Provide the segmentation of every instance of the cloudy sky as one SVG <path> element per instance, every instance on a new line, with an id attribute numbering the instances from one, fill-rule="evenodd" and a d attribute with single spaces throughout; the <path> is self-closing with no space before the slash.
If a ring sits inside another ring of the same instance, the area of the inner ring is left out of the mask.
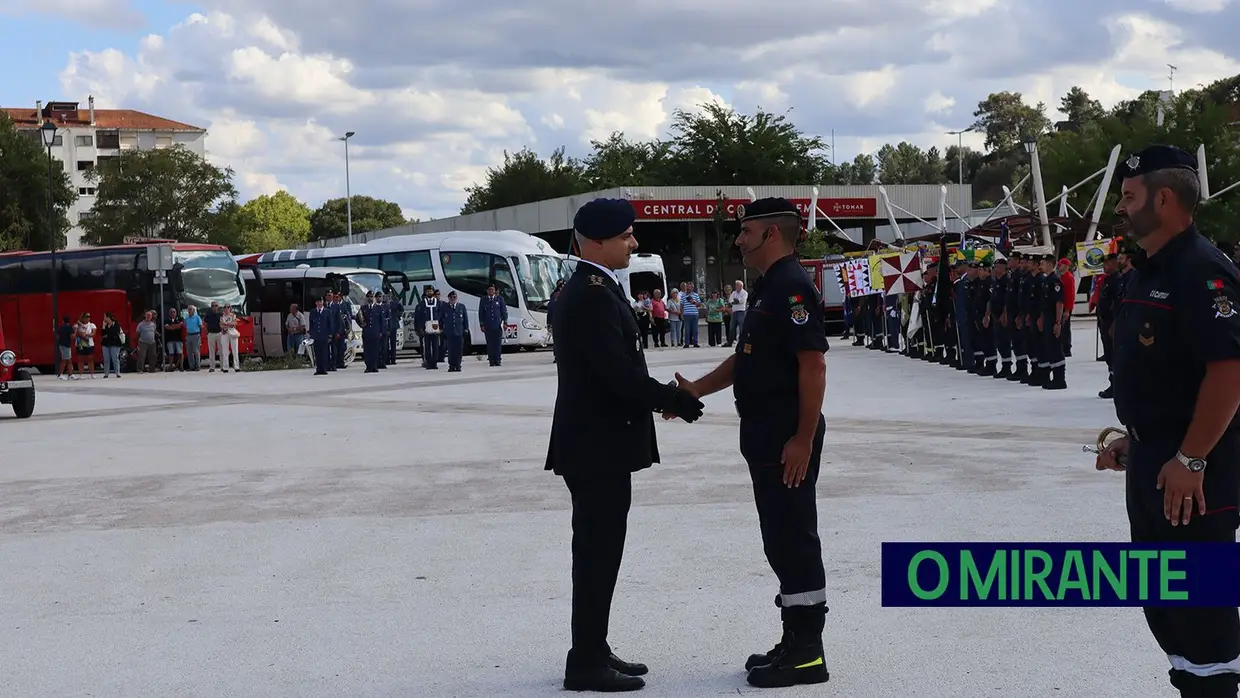
<path id="1" fill-rule="evenodd" d="M 790 116 L 803 130 L 833 138 L 840 161 L 899 140 L 944 147 L 956 141 L 943 132 L 970 125 L 977 102 L 993 91 L 1014 90 L 1052 106 L 1075 83 L 1108 105 L 1147 89 L 1166 89 L 1169 63 L 1177 66 L 1177 89 L 1240 73 L 1240 0 L 768 0 L 757 4 L 735 0 L 631 0 L 622 3 L 587 0 L 352 0 L 197 0 L 0 0 L 0 53 L 7 71 L 0 83 L 0 107 L 59 99 L 84 102 L 93 93 L 99 107 L 132 108 L 206 127 L 210 157 L 236 171 L 243 198 L 286 188 L 313 207 L 344 192 L 343 149 L 334 137 L 353 130 L 350 152 L 353 192 L 397 201 L 411 217 L 454 216 L 468 186 L 509 152 L 528 144 L 544 155 L 563 143 L 575 155 L 616 129 L 639 139 L 664 135 L 672 111 L 716 99 L 744 111 L 793 109 Z"/>

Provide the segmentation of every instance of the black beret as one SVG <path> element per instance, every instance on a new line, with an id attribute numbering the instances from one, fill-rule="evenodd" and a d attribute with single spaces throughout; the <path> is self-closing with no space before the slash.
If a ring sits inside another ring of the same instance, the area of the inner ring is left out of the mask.
<path id="1" fill-rule="evenodd" d="M 992 268 L 992 263 L 991 263 L 987 261 L 984 261 L 980 263 L 980 268 L 988 270 Z"/>
<path id="2" fill-rule="evenodd" d="M 1013 251 L 1009 253 L 1008 258 L 1013 260 L 1022 258 L 1022 253 L 1018 251 Z"/>
<path id="3" fill-rule="evenodd" d="M 1159 170 L 1172 169 L 1184 169 L 1196 172 L 1198 168 L 1196 158 L 1178 147 L 1162 145 L 1152 145 L 1130 156 L 1121 166 L 1120 170 L 1121 178 L 1125 179 L 1142 175 Z"/>
<path id="4" fill-rule="evenodd" d="M 969 262 L 962 258 L 963 259 L 956 260 L 953 265 L 954 267 L 968 266 Z"/>
<path id="5" fill-rule="evenodd" d="M 1055 255 L 1050 253 L 1046 253 L 1041 256 L 1041 261 L 1047 261 L 1053 263 L 1057 261 Z"/>
<path id="6" fill-rule="evenodd" d="M 791 202 L 784 198 L 763 198 L 754 201 L 747 205 L 737 205 L 736 210 L 737 219 L 742 222 L 750 220 L 771 217 L 796 216 L 799 220 L 801 215 L 799 209 Z"/>
<path id="7" fill-rule="evenodd" d="M 994 265 L 1007 265 L 1009 260 L 1006 258 L 999 258 L 995 261 Z"/>
<path id="8" fill-rule="evenodd" d="M 575 215 L 573 229 L 588 239 L 595 240 L 603 240 L 613 238 L 627 231 L 636 220 L 636 213 L 631 203 L 625 199 L 615 199 L 599 198 L 591 201 L 582 206 Z"/>
<path id="9" fill-rule="evenodd" d="M 1114 261 L 1118 259 L 1118 253 L 1111 253 L 1104 256 L 1104 261 Z"/>

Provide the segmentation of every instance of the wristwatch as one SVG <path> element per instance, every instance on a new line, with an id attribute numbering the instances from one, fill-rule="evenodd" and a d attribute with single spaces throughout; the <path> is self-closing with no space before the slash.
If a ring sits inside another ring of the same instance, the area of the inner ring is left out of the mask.
<path id="1" fill-rule="evenodd" d="M 1200 458 L 1191 458 L 1185 455 L 1181 452 L 1177 452 L 1175 458 L 1181 463 L 1190 471 L 1195 473 L 1203 471 L 1206 467 L 1207 464 L 1205 460 Z"/>

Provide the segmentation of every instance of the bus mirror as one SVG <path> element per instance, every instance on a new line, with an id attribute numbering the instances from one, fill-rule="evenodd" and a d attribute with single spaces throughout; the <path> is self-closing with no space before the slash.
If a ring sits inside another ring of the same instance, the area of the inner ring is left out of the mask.
<path id="1" fill-rule="evenodd" d="M 175 263 L 167 273 L 169 282 L 175 294 L 180 295 L 184 293 L 184 286 L 182 272 L 184 265 L 180 263 Z"/>
<path id="2" fill-rule="evenodd" d="M 385 276 L 393 288 L 397 288 L 396 282 L 400 281 L 398 294 L 403 297 L 409 292 L 410 287 L 410 283 L 406 274 L 400 271 L 386 271 Z"/>

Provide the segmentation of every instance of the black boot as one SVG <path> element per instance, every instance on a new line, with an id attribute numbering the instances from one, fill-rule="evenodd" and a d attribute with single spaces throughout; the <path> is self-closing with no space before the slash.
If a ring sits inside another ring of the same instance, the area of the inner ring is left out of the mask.
<path id="1" fill-rule="evenodd" d="M 645 681 L 637 676 L 628 675 L 617 669 L 614 664 L 637 670 L 646 669 L 641 665 L 632 665 L 620 660 L 611 653 L 603 662 L 587 661 L 570 649 L 563 684 L 565 690 L 575 691 L 622 692 L 639 690 L 645 686 Z"/>
<path id="2" fill-rule="evenodd" d="M 1009 381 L 1018 382 L 1023 382 L 1028 376 L 1028 368 L 1026 360 L 1018 360 L 1016 363 L 1016 369 L 1008 378 Z"/>
<path id="3" fill-rule="evenodd" d="M 1008 379 L 1012 374 L 1012 365 L 1010 361 L 1004 361 L 1002 364 L 1001 370 L 993 376 L 996 379 Z"/>
<path id="4" fill-rule="evenodd" d="M 754 667 L 749 671 L 747 680 L 750 685 L 763 688 L 786 687 L 802 684 L 817 684 L 829 681 L 829 673 L 826 667 L 821 633 L 817 634 L 790 632 L 786 644 L 770 663 Z"/>
<path id="5" fill-rule="evenodd" d="M 1067 388 L 1066 384 L 1065 367 L 1061 366 L 1052 369 L 1049 378 L 1042 386 L 1043 389 L 1052 390 L 1062 390 Z"/>
<path id="6" fill-rule="evenodd" d="M 750 655 L 746 661 L 745 666 L 746 671 L 750 671 L 756 667 L 767 665 L 779 657 L 783 650 L 788 645 L 791 636 L 786 628 L 783 635 L 778 643 L 769 652 Z"/>
<path id="7" fill-rule="evenodd" d="M 1111 399 L 1113 396 L 1113 386 L 1109 385 L 1106 388 L 1098 393 L 1098 396 L 1103 399 Z"/>
<path id="8" fill-rule="evenodd" d="M 852 345 L 853 346 L 859 347 L 864 345 L 864 338 L 861 334 L 857 334 L 854 341 Z"/>
<path id="9" fill-rule="evenodd" d="M 1032 387 L 1040 387 L 1047 381 L 1046 368 L 1039 366 L 1031 369 L 1031 374 L 1027 384 Z"/>
<path id="10" fill-rule="evenodd" d="M 979 376 L 984 377 L 992 377 L 995 373 L 995 362 L 992 360 L 985 360 L 976 374 Z"/>

